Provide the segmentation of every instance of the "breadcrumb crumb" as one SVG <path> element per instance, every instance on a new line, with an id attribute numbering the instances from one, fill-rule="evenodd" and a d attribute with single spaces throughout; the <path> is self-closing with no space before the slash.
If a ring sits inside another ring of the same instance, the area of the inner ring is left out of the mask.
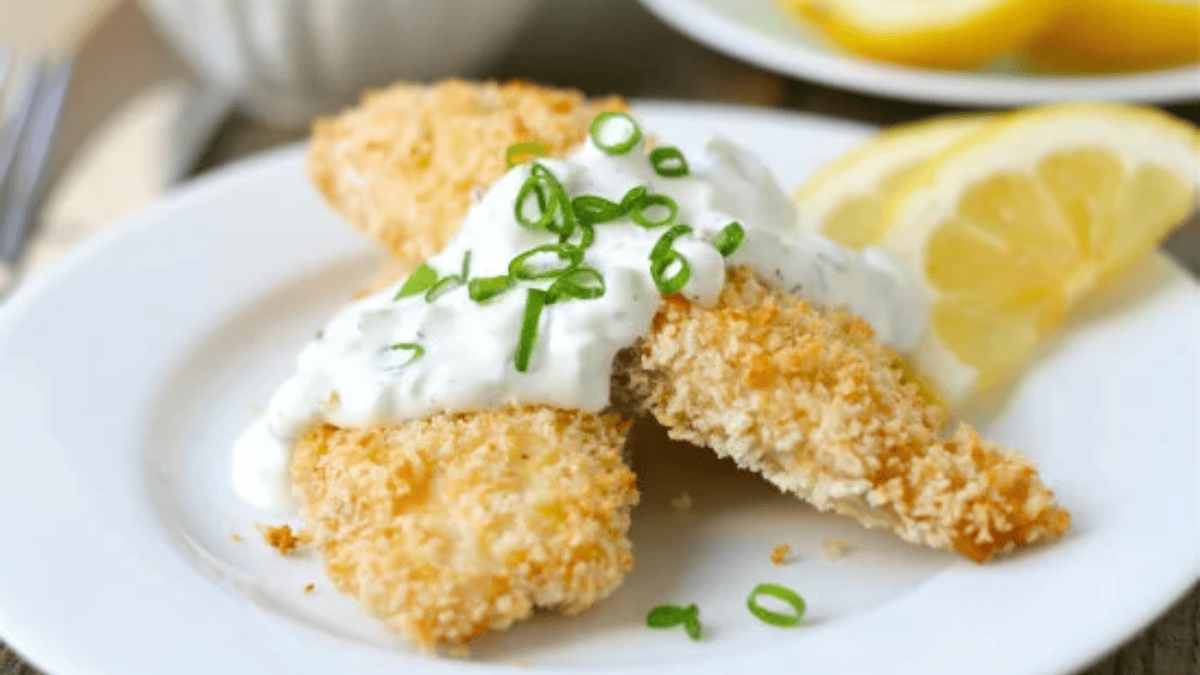
<path id="1" fill-rule="evenodd" d="M 315 583 L 310 582 L 304 587 L 303 591 L 306 593 L 312 593 L 315 589 Z"/>
<path id="2" fill-rule="evenodd" d="M 773 548 L 770 557 L 772 563 L 776 565 L 782 565 L 786 563 L 792 551 L 791 546 L 786 543 L 777 545 Z"/>
<path id="3" fill-rule="evenodd" d="M 244 538 L 241 534 L 237 533 L 230 534 L 230 540 L 235 543 L 239 543 L 243 542 Z"/>
<path id="4" fill-rule="evenodd" d="M 848 554 L 852 547 L 850 543 L 844 540 L 836 539 L 827 539 L 822 542 L 825 557 L 830 560 L 842 557 Z"/>
<path id="5" fill-rule="evenodd" d="M 281 555 L 288 556 L 297 554 L 302 546 L 311 542 L 309 537 L 305 532 L 296 533 L 289 524 L 277 525 L 271 525 L 259 524 L 258 527 L 263 537 L 264 542 L 269 546 L 277 550 Z"/>
<path id="6" fill-rule="evenodd" d="M 1020 454 L 982 441 L 974 429 L 964 424 L 950 437 L 940 435 L 946 412 L 927 401 L 897 367 L 898 356 L 875 341 L 873 332 L 865 320 L 845 312 L 823 310 L 772 286 L 745 268 L 732 268 L 717 306 L 708 309 L 671 295 L 663 305 L 639 350 L 640 362 L 628 378 L 646 408 L 675 438 L 706 446 L 823 510 L 834 510 L 854 517 L 869 527 L 888 527 L 906 541 L 955 550 L 978 563 L 1014 547 L 1056 540 L 1069 527 L 1070 517 L 1042 482 L 1031 462 Z"/>

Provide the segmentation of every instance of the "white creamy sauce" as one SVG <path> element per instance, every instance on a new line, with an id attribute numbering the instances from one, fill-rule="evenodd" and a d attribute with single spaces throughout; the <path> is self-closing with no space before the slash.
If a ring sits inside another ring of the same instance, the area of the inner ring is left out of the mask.
<path id="1" fill-rule="evenodd" d="M 600 298 L 562 300 L 543 309 L 527 371 L 514 367 L 529 288 L 546 289 L 553 280 L 522 281 L 483 303 L 470 300 L 465 283 L 427 302 L 423 293 L 396 300 L 403 283 L 354 303 L 339 313 L 299 355 L 297 372 L 272 397 L 264 422 L 248 431 L 234 448 L 233 486 L 250 505 L 279 509 L 289 505 L 287 467 L 292 446 L 304 431 L 323 422 L 345 427 L 366 427 L 409 420 L 444 411 L 465 411 L 515 403 L 541 403 L 563 408 L 599 411 L 608 406 L 611 368 L 615 354 L 646 333 L 663 297 L 650 275 L 650 252 L 668 227 L 647 229 L 627 219 L 596 225 L 594 243 L 585 251 L 584 262 L 604 276 L 605 292 Z M 693 232 L 677 238 L 672 247 L 689 262 L 692 277 L 680 293 L 704 306 L 714 304 L 724 286 L 726 261 L 710 243 L 719 231 L 735 220 L 743 226 L 747 238 L 727 262 L 748 266 L 784 289 L 827 306 L 844 306 L 869 321 L 882 341 L 903 352 L 915 345 L 926 329 L 929 311 L 915 286 L 882 251 L 850 251 L 823 237 L 797 232 L 794 206 L 767 169 L 753 156 L 723 139 L 713 139 L 701 152 L 686 155 L 691 174 L 676 179 L 658 176 L 640 144 L 620 157 L 606 154 L 590 142 L 567 160 L 541 160 L 572 197 L 591 193 L 618 203 L 636 185 L 674 199 L 679 208 L 674 222 L 692 225 Z M 459 273 L 466 251 L 471 251 L 470 278 L 506 275 L 511 259 L 536 246 L 557 242 L 557 235 L 520 226 L 513 213 L 518 193 L 532 171 L 527 165 L 515 168 L 493 186 L 465 218 L 460 233 L 443 252 L 427 261 L 441 276 Z M 393 346 L 404 343 L 421 344 L 422 355 Z"/>
<path id="2" fill-rule="evenodd" d="M 232 485 L 236 494 L 246 503 L 256 508 L 284 513 L 292 512 L 293 502 L 291 496 L 289 466 L 292 444 L 283 442 L 270 431 L 265 417 L 258 419 L 240 435 L 233 446 L 231 468 Z"/>

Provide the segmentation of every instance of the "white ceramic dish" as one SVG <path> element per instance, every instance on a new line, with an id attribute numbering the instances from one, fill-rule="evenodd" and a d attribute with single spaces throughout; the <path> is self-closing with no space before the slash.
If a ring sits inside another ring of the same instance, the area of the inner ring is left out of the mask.
<path id="1" fill-rule="evenodd" d="M 982 566 L 861 529 L 842 517 L 818 514 L 707 455 L 667 448 L 636 459 L 644 497 L 633 526 L 638 565 L 618 594 L 574 619 L 547 615 L 473 643 L 474 663 L 417 657 L 329 587 L 315 562 L 283 560 L 255 537 L 253 522 L 276 519 L 237 504 L 226 482 L 229 445 L 289 369 L 297 349 L 373 270 L 378 256 L 323 206 L 305 178 L 302 148 L 292 148 L 245 162 L 181 190 L 74 254 L 55 271 L 23 288 L 0 314 L 0 428 L 5 429 L 0 499 L 0 637 L 52 675 L 207 675 L 528 672 L 574 672 L 669 673 L 785 672 L 960 673 L 1007 675 L 1067 673 L 1105 652 L 1154 618 L 1195 580 L 1200 551 L 1196 448 L 1200 313 L 1197 285 L 1159 257 L 1146 261 L 1138 278 L 1084 318 L 1026 376 L 986 431 L 1034 457 L 1076 522 L 1065 541 Z M 871 129 L 826 120 L 735 108 L 642 104 L 636 107 L 648 127 L 686 147 L 717 130 L 759 151 L 788 186 L 869 134 Z M 779 630 L 757 622 L 743 607 L 750 587 L 767 580 L 794 586 L 809 600 L 809 618 L 800 630 Z M 709 634 L 703 643 L 643 627 L 645 611 L 661 602 L 697 602 Z M 829 562 L 820 551 L 828 538 L 846 539 L 855 547 L 848 557 Z M 780 542 L 793 544 L 798 560 L 774 567 L 767 555 Z M 691 513 L 675 513 L 668 502 L 684 490 L 695 500 Z"/>
<path id="2" fill-rule="evenodd" d="M 272 125 L 298 129 L 307 126 L 314 115 L 334 112 L 357 101 L 365 89 L 382 86 L 400 79 L 423 81 L 479 73 L 504 54 L 536 7 L 535 0 L 184 0 L 141 0 L 142 6 L 164 36 L 212 88 L 234 95 L 242 107 Z"/>
<path id="3" fill-rule="evenodd" d="M 1068 100 L 1104 100 L 1166 103 L 1200 98 L 1200 65 L 1129 74 L 1095 75 L 1044 75 L 1023 70 L 1019 64 L 1006 63 L 975 71 L 947 71 L 915 68 L 865 59 L 837 49 L 786 15 L 775 0 L 640 0 L 655 14 L 687 35 L 734 56 L 784 74 L 876 95 L 935 103 L 974 106 L 1006 106 Z"/>

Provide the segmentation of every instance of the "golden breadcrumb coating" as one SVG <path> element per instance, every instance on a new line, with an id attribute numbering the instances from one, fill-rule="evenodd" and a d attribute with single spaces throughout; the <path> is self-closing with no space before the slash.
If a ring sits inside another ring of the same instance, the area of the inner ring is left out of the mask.
<path id="1" fill-rule="evenodd" d="M 864 320 L 844 312 L 821 310 L 770 286 L 746 269 L 733 269 L 716 308 L 704 308 L 672 295 L 664 304 L 640 350 L 640 365 L 630 379 L 649 410 L 674 437 L 708 447 L 822 509 L 850 514 L 869 526 L 888 526 L 906 541 L 953 549 L 979 562 L 1015 546 L 1055 540 L 1068 528 L 1070 520 L 1024 456 L 981 441 L 974 429 L 964 425 L 948 439 L 940 435 L 945 412 L 927 402 L 896 366 L 896 355 L 874 341 L 873 331 Z"/>
<path id="2" fill-rule="evenodd" d="M 463 642 L 490 629 L 502 629 L 544 607 L 573 615 L 616 590 L 633 563 L 628 535 L 631 508 L 638 500 L 634 476 L 621 459 L 627 427 L 614 413 L 602 416 L 536 406 L 459 414 L 441 414 L 391 427 L 354 430 L 325 426 L 308 433 L 297 445 L 291 467 L 293 487 L 315 546 L 325 560 L 328 575 L 339 590 L 358 599 L 371 612 L 422 647 Z"/>
<path id="3" fill-rule="evenodd" d="M 506 150 L 517 142 L 535 141 L 545 145 L 550 156 L 562 156 L 583 142 L 594 117 L 602 111 L 628 109 L 625 101 L 617 97 L 588 100 L 578 90 L 549 88 L 522 82 L 497 83 L 449 80 L 433 85 L 401 83 L 364 95 L 361 105 L 332 118 L 318 120 L 313 128 L 308 158 L 310 177 L 331 205 L 399 261 L 414 266 L 441 250 L 456 232 L 472 201 L 472 192 L 487 188 L 507 171 Z"/>

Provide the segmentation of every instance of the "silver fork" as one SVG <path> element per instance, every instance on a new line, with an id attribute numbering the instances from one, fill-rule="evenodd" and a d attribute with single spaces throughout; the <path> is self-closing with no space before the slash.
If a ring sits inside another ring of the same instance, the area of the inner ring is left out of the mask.
<path id="1" fill-rule="evenodd" d="M 42 197 L 46 171 L 64 105 L 71 74 L 70 60 L 58 62 L 21 59 L 13 50 L 0 48 L 0 102 L 6 115 L 0 129 L 0 299 L 15 285 L 18 264 Z"/>

